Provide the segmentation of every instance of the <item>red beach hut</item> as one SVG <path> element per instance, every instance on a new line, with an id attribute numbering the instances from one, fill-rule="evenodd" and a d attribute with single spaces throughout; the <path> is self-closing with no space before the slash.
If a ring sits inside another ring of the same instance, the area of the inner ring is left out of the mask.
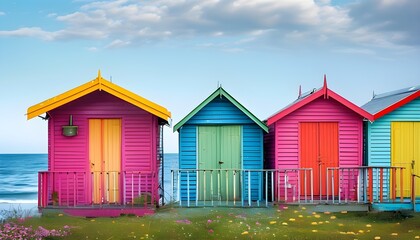
<path id="1" fill-rule="evenodd" d="M 373 118 L 370 114 L 334 92 L 327 87 L 326 77 L 324 75 L 324 84 L 322 88 L 312 90 L 303 94 L 299 93 L 297 100 L 273 115 L 266 120 L 269 127 L 269 133 L 265 137 L 265 143 L 267 168 L 282 170 L 277 177 L 274 189 L 277 201 L 283 200 L 290 201 L 300 201 L 303 197 L 308 198 L 312 195 L 316 199 L 330 196 L 332 199 L 337 198 L 339 190 L 349 198 L 354 197 L 357 186 L 357 179 L 350 180 L 351 176 L 338 176 L 337 167 L 357 167 L 362 165 L 363 147 L 363 120 Z M 343 186 L 341 180 L 346 180 L 347 185 Z"/>
<path id="2" fill-rule="evenodd" d="M 131 92 L 103 78 L 99 72 L 97 78 L 71 90 L 28 108 L 27 113 L 28 120 L 45 113 L 45 118 L 48 122 L 48 170 L 39 173 L 39 191 L 38 204 L 40 209 L 49 208 L 60 208 L 73 215 L 92 216 L 118 216 L 122 213 L 143 214 L 159 201 L 161 196 L 160 169 L 163 160 L 162 135 L 163 126 L 170 120 L 171 113 L 163 107 Z"/>

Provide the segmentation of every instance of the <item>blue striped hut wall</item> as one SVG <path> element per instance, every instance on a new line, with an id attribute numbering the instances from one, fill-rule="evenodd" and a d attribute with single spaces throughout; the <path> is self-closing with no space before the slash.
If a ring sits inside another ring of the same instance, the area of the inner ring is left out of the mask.
<path id="1" fill-rule="evenodd" d="M 241 160 L 243 169 L 263 169 L 263 130 L 251 119 L 227 99 L 223 96 L 215 98 L 200 110 L 183 125 L 179 129 L 179 169 L 197 169 L 198 153 L 198 126 L 241 125 Z M 251 185 L 251 192 L 252 200 L 260 200 L 262 193 L 259 189 L 262 189 L 262 178 L 258 176 L 254 177 L 255 173 L 253 173 Z M 187 190 L 186 174 L 181 177 L 181 199 L 186 201 L 187 197 L 186 188 Z M 196 186 L 196 178 L 195 174 L 190 174 L 189 178 L 190 182 L 190 186 Z M 248 188 L 243 188 L 242 198 L 248 198 Z M 196 194 L 195 190 L 190 191 L 190 200 L 195 200 Z M 243 181 L 248 181 L 246 176 Z"/>
<path id="2" fill-rule="evenodd" d="M 368 166 L 391 166 L 391 134 L 392 136 L 391 126 L 392 122 L 420 122 L 420 97 L 410 102 L 379 118 L 372 122 L 365 122 L 364 126 L 365 140 L 365 164 Z M 389 181 L 385 181 L 383 188 L 383 196 L 386 198 L 390 197 Z M 378 179 L 374 175 L 373 179 L 374 181 L 373 186 L 376 190 L 380 184 Z M 374 199 L 378 199 L 378 191 L 373 191 Z M 385 179 L 390 179 L 389 173 L 385 172 Z M 405 174 L 409 174 L 410 169 L 404 169 Z M 405 186 L 409 186 L 411 183 L 404 182 Z"/>

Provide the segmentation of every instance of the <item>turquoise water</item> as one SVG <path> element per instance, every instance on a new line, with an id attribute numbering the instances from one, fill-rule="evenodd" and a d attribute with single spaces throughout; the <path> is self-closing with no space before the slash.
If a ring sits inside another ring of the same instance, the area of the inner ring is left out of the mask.
<path id="1" fill-rule="evenodd" d="M 0 204 L 37 204 L 38 179 L 38 172 L 47 170 L 48 158 L 47 154 L 0 154 Z M 178 154 L 171 154 L 164 154 L 164 180 L 165 202 L 168 202 L 172 193 L 171 178 L 170 169 L 176 169 L 178 165 Z"/>

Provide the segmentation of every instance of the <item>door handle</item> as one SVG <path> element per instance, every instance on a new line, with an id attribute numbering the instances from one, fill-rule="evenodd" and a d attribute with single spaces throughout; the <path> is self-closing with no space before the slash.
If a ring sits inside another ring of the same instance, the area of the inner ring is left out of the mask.
<path id="1" fill-rule="evenodd" d="M 223 164 L 224 162 L 220 160 L 219 163 L 219 164 Z"/>

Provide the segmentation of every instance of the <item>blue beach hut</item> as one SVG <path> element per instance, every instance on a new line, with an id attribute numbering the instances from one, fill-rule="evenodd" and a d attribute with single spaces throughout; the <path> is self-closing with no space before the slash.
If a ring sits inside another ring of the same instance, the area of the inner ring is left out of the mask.
<path id="1" fill-rule="evenodd" d="M 250 205 L 263 199 L 263 134 L 268 132 L 267 126 L 243 106 L 220 86 L 208 97 L 178 123 L 174 127 L 174 132 L 179 131 L 179 169 L 176 174 L 178 180 L 178 195 L 180 203 L 194 201 L 196 205 L 204 204 L 237 204 L 241 202 Z"/>
<path id="2" fill-rule="evenodd" d="M 410 198 L 420 197 L 420 179 L 412 176 L 414 175 L 420 176 L 420 86 L 415 86 L 372 96 L 374 97 L 368 102 L 361 107 L 373 115 L 373 122 L 365 122 L 365 164 L 370 167 L 381 166 L 389 167 L 389 170 L 382 170 L 378 173 L 372 175 L 373 183 L 371 193 L 373 197 L 372 201 L 381 203 L 390 202 L 394 203 L 389 210 L 394 210 L 402 208 L 412 208 L 412 204 L 406 204 Z M 414 186 L 414 180 L 417 186 Z"/>

